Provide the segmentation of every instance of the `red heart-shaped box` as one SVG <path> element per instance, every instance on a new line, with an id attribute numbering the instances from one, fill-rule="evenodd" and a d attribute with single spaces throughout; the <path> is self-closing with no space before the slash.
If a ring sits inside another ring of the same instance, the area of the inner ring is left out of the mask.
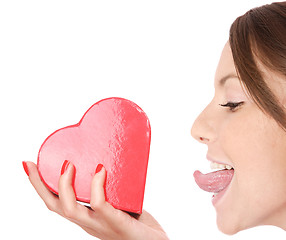
<path id="1" fill-rule="evenodd" d="M 144 194 L 149 153 L 151 136 L 151 132 L 150 123 L 147 116 L 139 106 L 128 100 L 121 98 L 108 98 L 95 103 L 84 115 L 79 123 L 71 126 L 60 129 L 51 134 L 44 142 L 39 150 L 38 159 L 38 170 L 43 181 L 50 190 L 58 195 L 58 182 L 60 175 L 62 165 L 65 160 L 69 160 L 76 168 L 76 172 L 74 184 L 74 188 L 77 200 L 87 203 L 90 202 L 91 181 L 95 173 L 96 168 L 99 163 L 103 164 L 107 172 L 106 182 L 105 186 L 106 200 L 117 209 L 135 213 L 141 213 L 142 209 Z"/>

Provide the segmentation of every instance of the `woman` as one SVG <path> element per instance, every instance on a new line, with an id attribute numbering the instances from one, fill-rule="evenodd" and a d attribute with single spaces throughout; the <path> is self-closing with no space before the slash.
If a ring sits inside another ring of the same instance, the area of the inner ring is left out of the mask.
<path id="1" fill-rule="evenodd" d="M 286 229 L 286 117 L 285 113 L 286 101 L 286 1 L 251 10 L 234 22 L 230 30 L 230 38 L 223 51 L 217 70 L 215 78 L 215 95 L 212 101 L 201 114 L 193 125 L 192 134 L 196 139 L 208 146 L 207 158 L 211 161 L 211 165 L 226 170 L 204 175 L 199 172 L 195 172 L 195 178 L 200 187 L 208 191 L 217 192 L 213 198 L 213 204 L 217 212 L 217 222 L 220 229 L 223 233 L 233 234 L 241 230 L 259 225 L 274 225 Z"/>
<path id="2" fill-rule="evenodd" d="M 213 204 L 216 209 L 218 226 L 223 233 L 232 234 L 244 229 L 265 224 L 273 225 L 286 229 L 286 116 L 285 112 L 286 100 L 286 2 L 263 6 L 252 10 L 236 20 L 231 27 L 229 40 L 224 47 L 217 69 L 215 79 L 215 95 L 213 99 L 193 124 L 192 133 L 193 137 L 208 146 L 207 159 L 211 161 L 211 166 L 222 170 L 207 174 L 201 174 L 198 170 L 194 174 L 198 186 L 207 191 L 214 192 Z M 74 192 L 71 184 L 75 168 L 70 164 L 65 168 L 59 182 L 59 197 L 54 196 L 41 181 L 35 164 L 24 161 L 23 166 L 32 184 L 49 209 L 59 214 L 82 227 L 88 233 L 101 239 L 168 239 L 167 235 L 153 217 L 145 211 L 136 219 L 125 213 L 115 209 L 105 201 L 103 186 L 106 173 L 104 168 L 98 171 L 93 178 L 91 196 L 91 210 L 76 202 Z"/>

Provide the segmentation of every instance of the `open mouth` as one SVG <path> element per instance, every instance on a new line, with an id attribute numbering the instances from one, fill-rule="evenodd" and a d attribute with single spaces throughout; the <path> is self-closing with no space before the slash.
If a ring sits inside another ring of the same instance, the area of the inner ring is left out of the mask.
<path id="1" fill-rule="evenodd" d="M 232 166 L 225 164 L 220 164 L 215 162 L 211 162 L 210 167 L 211 165 L 211 169 L 219 169 L 216 171 L 212 172 L 205 174 L 204 174 L 199 171 L 198 170 L 194 172 L 194 177 L 197 184 L 201 189 L 205 191 L 214 193 L 212 201 L 214 205 L 218 201 L 226 191 L 227 188 L 232 180 L 232 179 L 234 175 L 234 170 Z"/>

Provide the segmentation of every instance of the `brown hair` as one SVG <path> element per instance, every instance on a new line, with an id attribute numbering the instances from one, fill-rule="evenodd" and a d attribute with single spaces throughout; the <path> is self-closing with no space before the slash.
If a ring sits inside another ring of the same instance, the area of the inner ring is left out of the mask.
<path id="1" fill-rule="evenodd" d="M 259 69 L 257 63 L 257 59 L 267 68 L 285 77 L 286 82 L 286 2 L 278 2 L 252 9 L 235 20 L 230 29 L 229 41 L 237 73 L 239 78 L 246 88 L 247 92 L 262 111 L 274 118 L 279 125 L 286 131 L 286 113 L 276 97 L 267 85 L 263 78 L 263 74 Z"/>

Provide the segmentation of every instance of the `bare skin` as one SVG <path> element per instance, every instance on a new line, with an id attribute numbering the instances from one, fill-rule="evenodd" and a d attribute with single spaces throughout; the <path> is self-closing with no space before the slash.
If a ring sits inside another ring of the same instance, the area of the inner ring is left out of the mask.
<path id="1" fill-rule="evenodd" d="M 228 234 L 233 234 L 245 229 L 260 225 L 273 225 L 286 229 L 286 147 L 286 133 L 273 118 L 265 114 L 252 100 L 247 94 L 237 75 L 229 43 L 224 47 L 217 69 L 214 82 L 215 94 L 212 100 L 195 121 L 192 130 L 193 137 L 208 147 L 207 156 L 209 160 L 226 164 L 234 167 L 234 176 L 225 194 L 215 205 L 218 226 L 221 231 Z M 271 71 L 261 64 L 259 66 L 264 75 L 265 81 L 285 108 L 286 84 L 285 77 Z"/>
<path id="2" fill-rule="evenodd" d="M 27 168 L 29 175 L 29 180 L 46 205 L 48 209 L 75 223 L 91 235 L 103 240 L 132 240 L 144 240 L 149 239 L 164 240 L 168 239 L 167 235 L 158 223 L 149 213 L 145 211 L 136 219 L 124 212 L 116 209 L 107 202 L 105 200 L 104 189 L 103 187 L 106 175 L 106 172 L 104 168 L 93 177 L 91 191 L 91 197 L 90 208 L 85 207 L 76 201 L 75 194 L 72 185 L 72 180 L 74 172 L 74 167 L 71 163 L 60 178 L 59 183 L 59 196 L 57 197 L 48 190 L 41 180 L 35 163 L 27 162 Z"/>

